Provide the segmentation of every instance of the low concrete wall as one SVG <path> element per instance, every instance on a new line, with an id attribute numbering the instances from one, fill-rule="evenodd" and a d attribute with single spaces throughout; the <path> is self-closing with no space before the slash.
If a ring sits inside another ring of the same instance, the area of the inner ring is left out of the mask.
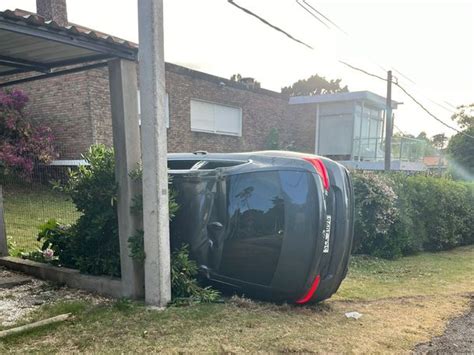
<path id="1" fill-rule="evenodd" d="M 103 295 L 118 298 L 122 297 L 122 290 L 121 279 L 115 278 L 87 275 L 82 274 L 77 270 L 57 267 L 46 264 L 8 256 L 0 258 L 0 265 L 8 268 L 12 270 L 20 271 L 25 273 L 42 279 L 65 284 L 72 288 L 82 289 Z"/>

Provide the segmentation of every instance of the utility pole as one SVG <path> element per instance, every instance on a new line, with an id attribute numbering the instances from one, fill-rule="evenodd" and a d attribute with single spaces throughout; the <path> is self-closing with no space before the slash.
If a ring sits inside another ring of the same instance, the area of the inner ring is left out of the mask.
<path id="1" fill-rule="evenodd" d="M 391 171 L 391 149 L 393 129 L 392 114 L 392 101 L 391 97 L 392 91 L 392 71 L 387 71 L 387 85 L 386 108 L 386 115 L 385 148 L 384 171 Z"/>
<path id="2" fill-rule="evenodd" d="M 143 204 L 144 246 L 146 257 L 144 262 L 145 284 L 145 302 L 150 305 L 162 308 L 166 306 L 171 299 L 169 222 L 168 195 L 167 146 L 167 139 L 165 109 L 165 78 L 163 20 L 163 0 L 138 0 L 139 35 L 139 57 L 141 124 L 142 158 L 143 170 Z"/>

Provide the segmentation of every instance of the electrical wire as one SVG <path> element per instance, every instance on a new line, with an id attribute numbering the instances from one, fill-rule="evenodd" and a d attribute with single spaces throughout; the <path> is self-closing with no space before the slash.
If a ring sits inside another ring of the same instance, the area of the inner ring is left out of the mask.
<path id="1" fill-rule="evenodd" d="M 398 70 L 396 68 L 392 67 L 392 70 L 397 73 L 408 81 L 415 85 L 417 85 L 414 81 L 404 74 Z"/>
<path id="2" fill-rule="evenodd" d="M 348 35 L 348 33 L 346 32 L 339 26 L 334 22 L 331 20 L 321 12 L 316 9 L 315 7 L 310 4 L 305 0 L 302 0 L 303 2 L 315 12 L 321 16 L 325 19 L 340 31 L 346 35 Z M 298 0 L 297 1 L 298 3 Z"/>
<path id="3" fill-rule="evenodd" d="M 449 128 L 463 135 L 472 139 L 474 139 L 474 136 L 472 136 L 446 123 L 440 119 L 432 113 L 422 104 L 412 95 L 404 88 L 399 84 L 397 82 L 395 85 L 400 89 L 411 99 L 427 113 L 433 118 L 440 123 Z"/>
<path id="4" fill-rule="evenodd" d="M 359 71 L 369 76 L 377 78 L 384 81 L 387 81 L 387 79 L 375 74 L 370 73 L 360 68 L 354 66 L 348 63 L 341 60 L 337 61 L 340 63 L 341 63 L 346 66 L 354 70 Z"/>
<path id="5" fill-rule="evenodd" d="M 234 6 L 248 14 L 256 18 L 268 26 L 281 33 L 282 33 L 294 41 L 303 45 L 310 49 L 314 49 L 314 48 L 302 41 L 294 37 L 287 32 L 276 26 L 272 24 L 263 18 L 249 10 L 239 5 L 232 0 L 228 0 L 228 4 L 229 3 Z"/>
<path id="6" fill-rule="evenodd" d="M 474 139 L 474 137 L 446 123 L 440 119 L 430 111 L 420 102 L 411 94 L 403 87 L 397 82 L 391 82 L 401 90 L 414 102 L 421 108 L 431 117 L 443 125 L 467 137 Z M 238 8 L 248 14 L 258 19 L 265 24 L 274 29 L 284 34 L 291 39 L 311 49 L 315 49 L 314 48 L 303 42 L 297 39 L 285 31 L 273 25 L 269 22 L 251 11 L 237 4 L 232 0 L 227 0 L 230 4 Z M 375 74 L 369 72 L 363 69 L 354 66 L 346 62 L 339 60 L 340 63 L 352 69 L 363 73 L 369 76 L 374 77 L 380 80 L 387 81 L 387 79 Z M 308 5 L 305 0 L 302 1 Z"/>
<path id="7" fill-rule="evenodd" d="M 307 8 L 302 4 L 299 1 L 301 0 L 296 0 L 296 3 L 306 11 L 318 21 L 326 27 L 326 28 L 331 29 L 329 25 L 328 25 L 322 20 Z"/>
<path id="8" fill-rule="evenodd" d="M 430 111 L 420 102 L 402 86 L 399 83 L 393 82 L 393 84 L 403 91 L 406 95 L 434 119 L 443 125 L 459 133 L 472 139 L 474 139 L 474 136 L 472 136 L 446 123 L 440 119 Z M 343 61 L 338 61 L 341 63 L 352 69 L 363 73 L 369 76 L 377 78 L 386 82 L 388 80 L 382 77 L 375 74 L 370 73 L 362 69 L 349 64 Z"/>

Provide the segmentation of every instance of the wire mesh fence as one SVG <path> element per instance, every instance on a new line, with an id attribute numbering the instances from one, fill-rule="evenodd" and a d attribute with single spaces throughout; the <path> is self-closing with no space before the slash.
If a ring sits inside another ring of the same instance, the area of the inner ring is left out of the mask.
<path id="1" fill-rule="evenodd" d="M 11 175 L 0 175 L 0 184 L 3 190 L 4 216 L 10 255 L 16 256 L 23 252 L 30 252 L 40 247 L 41 243 L 36 240 L 40 225 L 52 218 L 63 224 L 70 224 L 75 222 L 80 215 L 73 203 L 68 196 L 53 186 L 55 182 L 64 183 L 68 176 L 67 171 L 74 168 L 75 161 L 69 161 L 64 164 L 60 163 L 56 165 L 40 165 L 35 168 L 30 178 L 21 178 Z"/>

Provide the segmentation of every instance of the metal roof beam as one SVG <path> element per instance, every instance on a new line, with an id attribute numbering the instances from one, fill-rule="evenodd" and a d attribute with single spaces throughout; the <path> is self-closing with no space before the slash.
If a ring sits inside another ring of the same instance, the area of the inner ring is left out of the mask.
<path id="1" fill-rule="evenodd" d="M 23 23 L 10 20 L 3 17 L 4 18 L 0 18 L 0 30 L 3 30 L 49 40 L 67 45 L 111 55 L 121 58 L 136 61 L 137 59 L 137 50 L 130 48 L 126 48 L 118 44 L 105 42 L 107 40 L 99 40 L 87 37 L 87 35 L 82 34 L 74 35 L 63 30 L 53 30 L 43 27 L 37 26 L 33 27 Z"/>
<path id="2" fill-rule="evenodd" d="M 106 62 L 99 62 L 91 65 L 81 66 L 69 69 L 61 70 L 49 73 L 21 79 L 11 81 L 2 83 L 0 83 L 0 88 L 8 86 L 21 84 L 23 83 L 35 81 L 48 78 L 60 76 L 65 75 L 98 68 L 106 67 L 109 64 Z"/>
<path id="3" fill-rule="evenodd" d="M 67 60 L 58 61 L 49 63 L 45 63 L 41 64 L 48 69 L 43 73 L 51 73 L 51 69 L 65 66 L 83 64 L 97 61 L 106 60 L 114 58 L 114 56 L 102 54 L 94 55 L 84 57 L 74 58 Z M 0 77 L 9 76 L 22 73 L 26 73 L 35 71 L 39 71 L 29 67 L 21 68 L 17 67 L 17 69 L 1 72 L 0 73 Z M 89 70 L 86 65 L 83 70 Z M 0 61 L 0 65 L 2 65 L 1 60 Z"/>
<path id="4" fill-rule="evenodd" d="M 10 57 L 8 56 L 0 55 L 0 65 L 8 66 L 20 69 L 43 72 L 43 73 L 47 73 L 51 70 L 48 67 L 41 63 L 36 62 L 17 58 Z"/>

